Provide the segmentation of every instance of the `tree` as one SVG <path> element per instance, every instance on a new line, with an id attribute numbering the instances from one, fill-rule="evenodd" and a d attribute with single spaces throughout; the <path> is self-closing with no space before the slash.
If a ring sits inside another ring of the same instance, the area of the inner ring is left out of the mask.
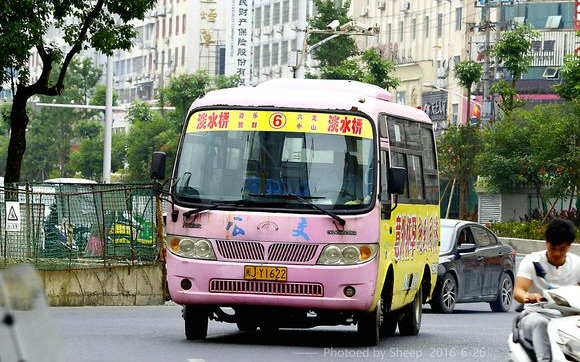
<path id="1" fill-rule="evenodd" d="M 497 82 L 492 85 L 492 91 L 501 95 L 502 103 L 498 106 L 507 114 L 511 113 L 521 102 L 517 100 L 516 83 L 529 68 L 532 61 L 532 56 L 529 52 L 532 46 L 532 41 L 538 37 L 539 33 L 526 24 L 517 24 L 514 29 L 503 33 L 500 40 L 493 46 L 490 53 L 496 56 L 504 68 L 510 73 L 511 79 L 511 84 L 504 80 Z"/>
<path id="2" fill-rule="evenodd" d="M 75 137 L 75 125 L 82 119 L 87 118 L 92 114 L 84 109 L 77 109 L 54 107 L 43 107 L 32 113 L 27 136 L 28 142 L 33 150 L 43 150 L 43 152 L 29 152 L 24 155 L 22 163 L 23 169 L 21 176 L 25 179 L 31 181 L 42 181 L 50 177 L 63 177 L 70 176 L 69 163 L 69 158 Z M 56 97 L 39 96 L 40 103 L 50 103 L 52 98 L 58 104 L 87 104 L 92 92 L 102 73 L 101 69 L 93 66 L 92 62 L 86 58 L 80 59 L 76 58 L 70 63 L 70 68 L 65 77 L 65 81 L 68 85 L 61 95 Z M 51 73 L 51 81 L 56 81 L 57 73 Z"/>
<path id="3" fill-rule="evenodd" d="M 365 50 L 362 55 L 353 57 L 343 62 L 337 66 L 329 66 L 321 67 L 321 73 L 320 77 L 323 79 L 338 79 L 353 80 L 376 85 L 387 90 L 395 88 L 400 84 L 400 80 L 390 75 L 395 69 L 395 64 L 390 60 L 382 59 L 379 53 L 375 48 Z"/>
<path id="4" fill-rule="evenodd" d="M 564 57 L 564 64 L 560 68 L 560 77 L 562 81 L 561 84 L 553 86 L 556 92 L 562 99 L 569 100 L 580 99 L 580 55 L 570 54 Z"/>
<path id="5" fill-rule="evenodd" d="M 480 80 L 483 73 L 483 68 L 481 64 L 477 62 L 471 60 L 461 61 L 461 62 L 455 66 L 454 71 L 455 76 L 458 80 L 458 83 L 467 90 L 467 102 L 466 119 L 469 123 L 471 112 L 471 90 L 472 84 Z"/>
<path id="6" fill-rule="evenodd" d="M 28 0 L 3 0 L 0 10 L 0 69 L 8 69 L 8 72 L 0 72 L 0 85 L 10 81 L 13 93 L 13 100 L 10 118 L 11 131 L 7 159 L 5 183 L 19 182 L 21 171 L 22 161 L 26 148 L 26 132 L 30 118 L 26 110 L 26 102 L 35 95 L 57 96 L 63 94 L 66 74 L 73 59 L 81 50 L 89 46 L 108 55 L 112 55 L 114 50 L 119 49 L 129 50 L 136 33 L 133 26 L 129 24 L 132 19 L 143 19 L 146 12 L 153 7 L 157 0 L 64 0 L 60 1 Z M 40 77 L 33 82 L 29 77 L 29 59 L 32 49 L 36 49 L 42 63 L 42 71 Z M 47 31 L 52 28 L 62 32 L 67 53 L 63 54 L 61 47 L 46 41 Z M 59 70 L 56 82 L 51 81 L 51 75 L 55 66 Z"/>
<path id="7" fill-rule="evenodd" d="M 457 180 L 459 187 L 459 218 L 466 219 L 468 215 L 467 204 L 467 195 L 469 182 L 476 174 L 476 159 L 482 148 L 480 131 L 478 126 L 468 124 L 466 125 L 452 126 L 445 130 L 445 131 L 438 140 L 437 147 L 441 173 L 449 177 Z"/>
<path id="8" fill-rule="evenodd" d="M 314 57 L 319 61 L 321 68 L 329 66 L 334 67 L 341 65 L 347 59 L 358 54 L 358 49 L 354 39 L 346 35 L 341 35 L 317 47 L 313 52 Z M 316 16 L 308 19 L 308 27 L 314 29 L 325 29 L 332 21 L 338 20 L 340 24 L 345 24 L 353 20 L 348 15 L 350 4 L 349 0 L 342 3 L 342 5 L 337 7 L 335 0 L 313 0 L 317 12 Z M 311 45 L 315 44 L 333 35 L 331 34 L 320 34 L 312 33 L 308 36 L 307 43 Z"/>

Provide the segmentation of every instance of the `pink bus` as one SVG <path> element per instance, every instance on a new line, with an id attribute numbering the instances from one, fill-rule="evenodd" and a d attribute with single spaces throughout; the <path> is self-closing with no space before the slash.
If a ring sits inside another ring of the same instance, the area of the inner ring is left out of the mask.
<path id="1" fill-rule="evenodd" d="M 436 281 L 439 246 L 439 183 L 432 123 L 423 111 L 391 102 L 391 94 L 378 87 L 353 81 L 278 79 L 255 86 L 212 91 L 192 104 L 182 133 L 172 177 L 166 229 L 167 279 L 171 300 L 184 306 L 185 334 L 189 340 L 206 339 L 209 320 L 236 323 L 239 329 L 272 331 L 281 328 L 306 328 L 322 325 L 356 325 L 361 345 L 377 345 L 380 335 L 393 335 L 398 328 L 401 335 L 416 335 L 421 327 L 422 306 L 430 297 Z M 157 180 L 164 177 L 165 154 L 154 153 L 152 173 Z"/>

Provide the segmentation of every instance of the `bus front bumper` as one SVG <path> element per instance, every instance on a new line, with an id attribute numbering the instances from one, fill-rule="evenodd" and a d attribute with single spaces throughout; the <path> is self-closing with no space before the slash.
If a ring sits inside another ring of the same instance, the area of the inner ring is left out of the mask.
<path id="1" fill-rule="evenodd" d="M 286 265 L 194 260 L 179 257 L 171 253 L 167 253 L 167 279 L 169 291 L 173 301 L 179 304 L 196 304 L 229 306 L 233 305 L 266 306 L 351 311 L 367 311 L 371 308 L 375 294 L 378 264 L 377 258 L 364 264 L 345 266 L 303 265 Z M 244 269 L 245 265 L 276 267 L 287 267 L 287 281 L 244 280 Z M 348 292 L 354 288 L 354 295 L 347 297 Z"/>

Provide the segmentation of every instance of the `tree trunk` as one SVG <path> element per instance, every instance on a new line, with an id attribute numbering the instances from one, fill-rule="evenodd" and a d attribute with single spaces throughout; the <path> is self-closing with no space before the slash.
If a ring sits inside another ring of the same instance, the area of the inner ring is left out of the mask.
<path id="1" fill-rule="evenodd" d="M 459 182 L 459 218 L 463 220 L 466 220 L 468 215 L 467 214 L 467 207 L 466 203 L 468 184 L 468 180 L 460 177 Z"/>
<path id="2" fill-rule="evenodd" d="M 5 179 L 5 183 L 15 183 L 20 181 L 21 166 L 26 147 L 26 131 L 29 121 L 29 117 L 26 110 L 27 101 L 30 97 L 30 90 L 26 87 L 19 87 L 14 97 L 10 116 L 11 130 L 7 158 Z"/>

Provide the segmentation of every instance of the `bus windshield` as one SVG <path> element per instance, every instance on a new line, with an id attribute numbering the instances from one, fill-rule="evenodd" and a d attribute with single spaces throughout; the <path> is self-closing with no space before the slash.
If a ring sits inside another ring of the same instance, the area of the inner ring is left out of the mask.
<path id="1" fill-rule="evenodd" d="M 369 208 L 374 190 L 374 174 L 375 154 L 372 138 L 367 138 L 338 134 L 274 131 L 263 130 L 213 131 L 187 132 L 183 140 L 175 176 L 177 181 L 174 192 L 177 201 L 186 204 L 210 204 L 239 202 L 243 200 L 251 201 L 238 205 L 293 209 L 310 209 L 302 200 L 328 210 L 337 209 L 352 210 Z"/>

